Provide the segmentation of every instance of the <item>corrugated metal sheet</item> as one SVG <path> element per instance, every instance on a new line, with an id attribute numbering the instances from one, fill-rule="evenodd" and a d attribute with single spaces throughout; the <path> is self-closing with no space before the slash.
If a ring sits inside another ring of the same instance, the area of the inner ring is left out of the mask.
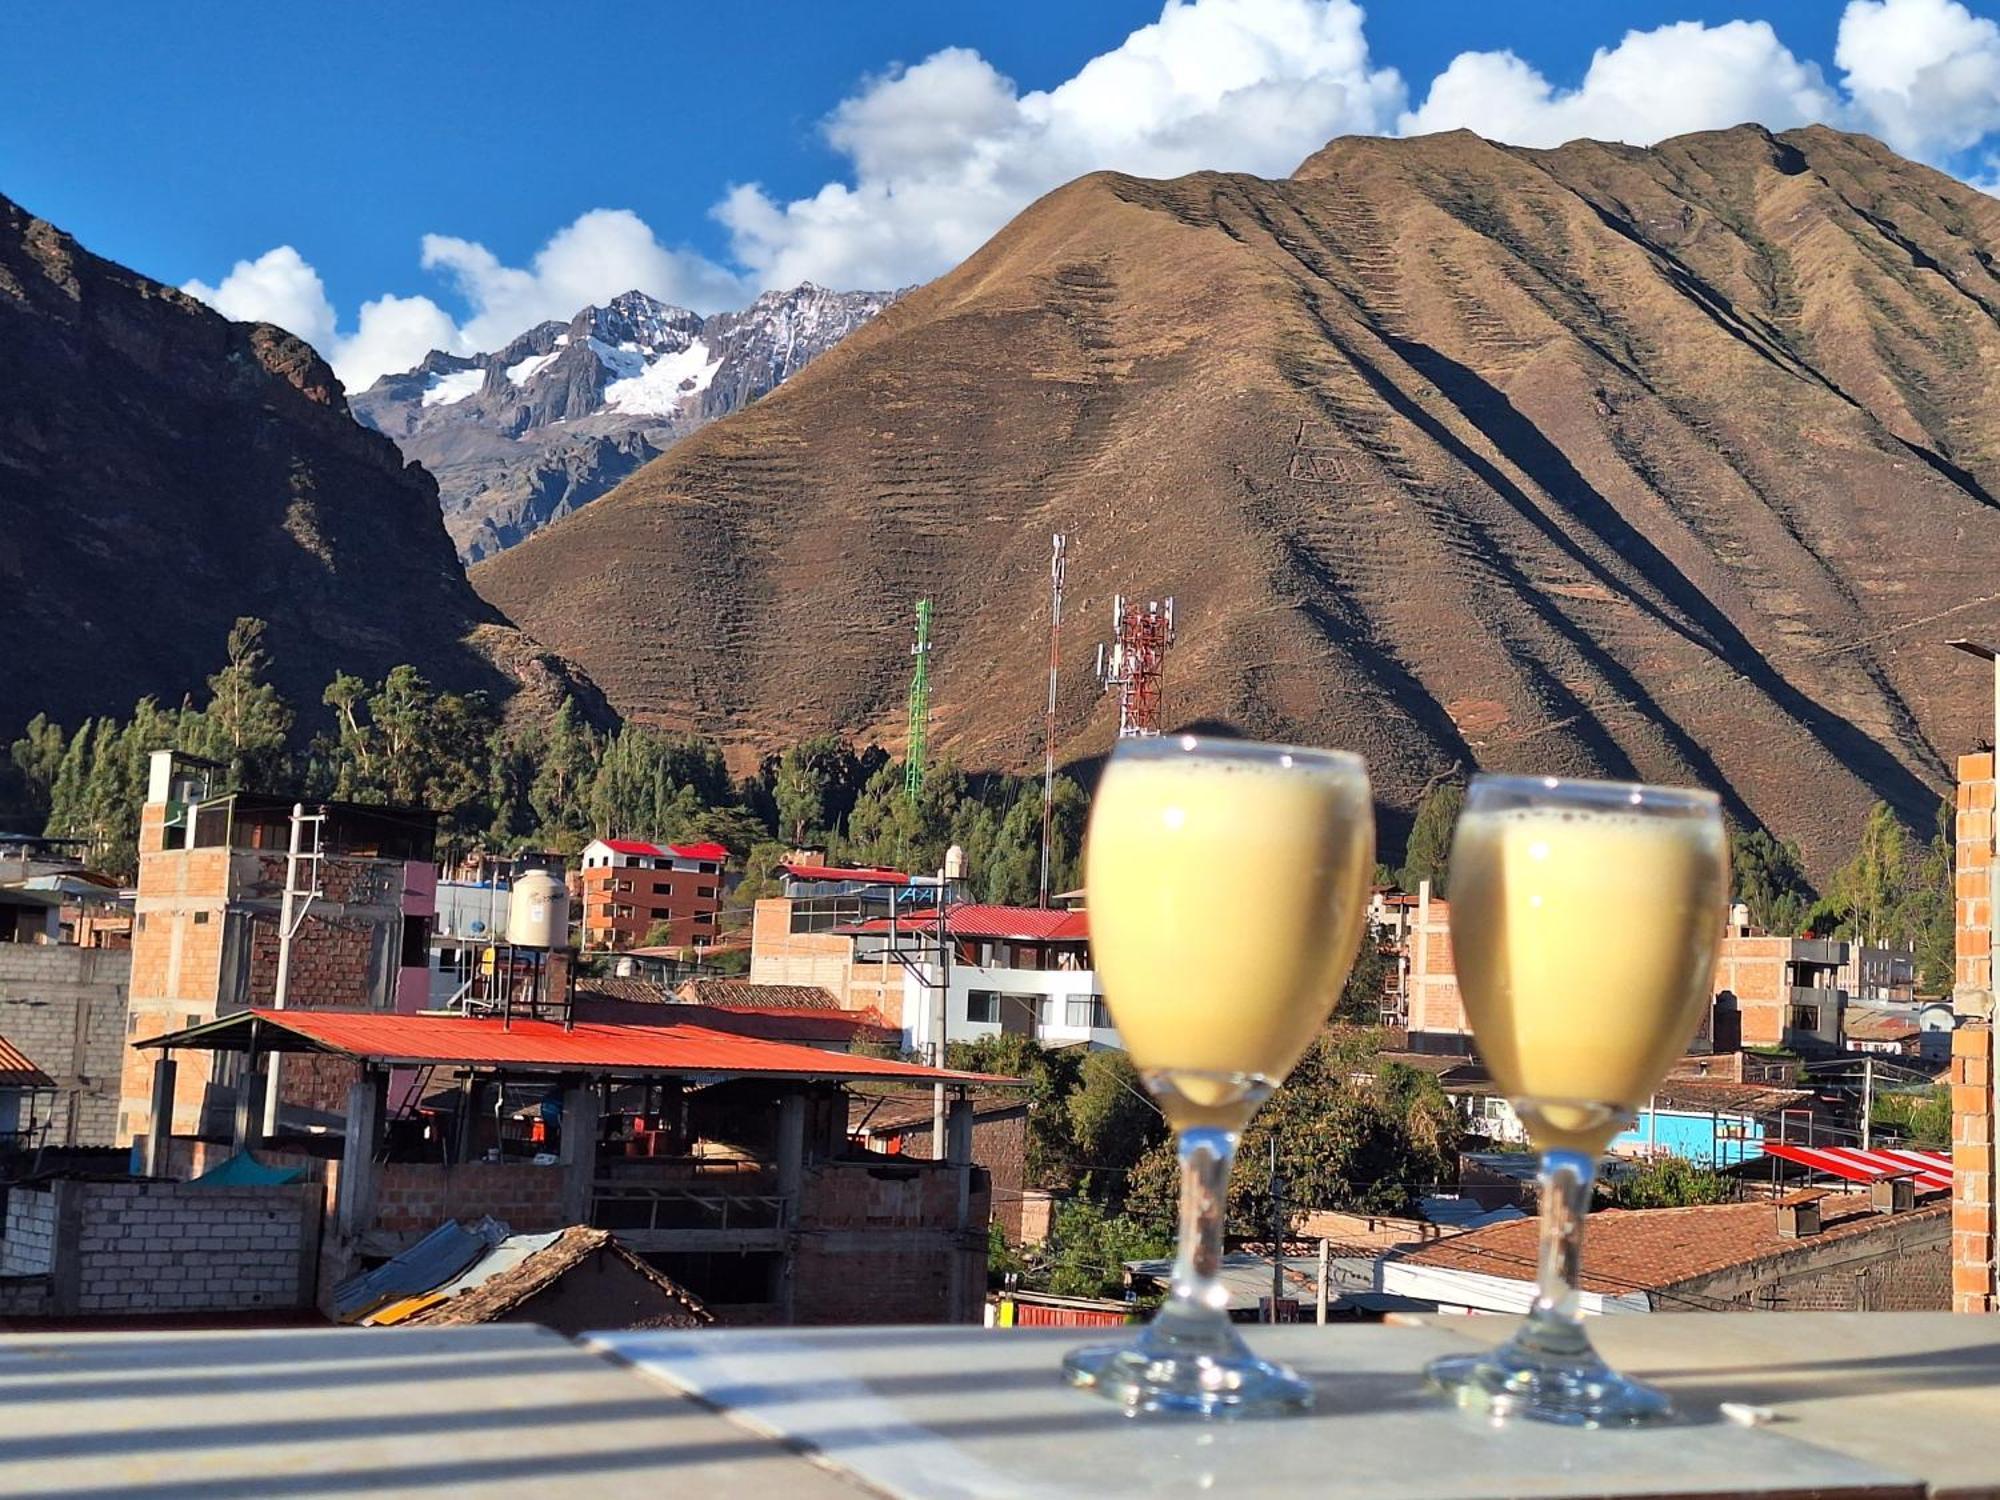
<path id="1" fill-rule="evenodd" d="M 357 1323 L 389 1303 L 429 1293 L 459 1275 L 487 1253 L 491 1242 L 487 1236 L 450 1221 L 379 1267 L 342 1281 L 334 1288 L 333 1309 L 337 1321 Z"/>
<path id="2" fill-rule="evenodd" d="M 672 1008 L 662 1006 L 663 1024 L 580 1022 L 568 1031 L 555 1022 L 474 1017 L 357 1012 L 258 1009 L 146 1042 L 149 1047 L 239 1046 L 253 1020 L 264 1028 L 264 1046 L 272 1049 L 285 1034 L 310 1044 L 310 1048 L 384 1064 L 505 1067 L 554 1071 L 589 1071 L 692 1075 L 791 1077 L 830 1080 L 874 1078 L 913 1082 L 1007 1082 L 1011 1080 L 821 1050 L 813 1047 L 739 1035 L 709 1027 L 665 1022 Z"/>
<path id="3" fill-rule="evenodd" d="M 496 1276 L 512 1270 L 533 1256 L 555 1244 L 565 1231 L 558 1230 L 544 1233 L 510 1235 L 489 1253 L 452 1280 L 435 1288 L 436 1297 L 441 1301 L 478 1287 Z"/>
<path id="4" fill-rule="evenodd" d="M 1866 1150 L 1848 1147 L 1816 1147 L 1766 1140 L 1763 1144 L 1764 1153 L 1851 1181 L 1868 1182 L 1904 1174 L 1913 1177 L 1918 1191 L 1952 1189 L 1952 1165 L 1949 1153 L 1910 1149 L 1882 1149 Z"/>
<path id="5" fill-rule="evenodd" d="M 23 1053 L 5 1038 L 0 1036 L 0 1087 L 45 1089 L 54 1087 L 53 1080 L 40 1069 Z"/>

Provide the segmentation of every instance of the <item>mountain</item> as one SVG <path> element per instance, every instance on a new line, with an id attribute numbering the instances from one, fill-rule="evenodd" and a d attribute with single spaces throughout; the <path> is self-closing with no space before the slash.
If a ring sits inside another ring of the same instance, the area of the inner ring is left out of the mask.
<path id="1" fill-rule="evenodd" d="M 297 706 L 315 705 L 337 669 L 375 678 L 407 660 L 441 684 L 549 705 L 564 690 L 595 702 L 595 690 L 470 590 L 439 519 L 435 483 L 385 439 L 352 420 L 338 380 L 306 343 L 270 325 L 232 323 L 191 297 L 89 253 L 60 230 L 0 197 L 0 623 L 0 741 L 40 710 L 72 728 L 83 715 L 127 712 L 142 693 L 177 703 L 221 664 L 228 627 L 241 614 L 265 618 L 273 679 Z"/>
<path id="2" fill-rule="evenodd" d="M 806 282 L 787 292 L 768 292 L 745 311 L 703 317 L 632 291 L 578 313 L 569 323 L 543 322 L 494 353 L 469 357 L 433 352 L 413 371 L 383 377 L 353 400 L 357 417 L 395 440 L 405 455 L 438 476 L 448 530 L 468 561 L 491 555 L 596 498 L 696 428 L 755 401 L 880 311 L 893 294 L 833 292 Z"/>
<path id="3" fill-rule="evenodd" d="M 1066 758 L 1105 751 L 1115 722 L 1089 671 L 1114 595 L 1178 598 L 1179 641 L 1167 659 L 1167 717 L 1364 751 L 1389 816 L 1386 843 L 1429 780 L 1471 766 L 1667 780 L 1723 789 L 1735 818 L 1798 839 L 1817 870 L 1845 854 L 1872 798 L 1926 826 L 1952 757 L 1989 732 L 1989 678 L 1940 644 L 1953 635 L 2000 637 L 2000 203 L 1854 134 L 1742 127 L 1639 148 L 1580 141 L 1554 150 L 1509 149 L 1468 134 L 1333 141 L 1282 181 L 1206 172 L 1167 182 L 1093 174 L 1035 203 L 958 269 L 907 297 L 764 401 L 684 441 L 586 510 L 472 571 L 481 594 L 589 669 L 619 707 L 766 748 L 801 730 L 839 727 L 899 743 L 912 601 L 934 600 L 933 739 L 967 765 L 1035 763 L 1043 713 L 1050 532 L 1071 535 L 1058 729 Z"/>

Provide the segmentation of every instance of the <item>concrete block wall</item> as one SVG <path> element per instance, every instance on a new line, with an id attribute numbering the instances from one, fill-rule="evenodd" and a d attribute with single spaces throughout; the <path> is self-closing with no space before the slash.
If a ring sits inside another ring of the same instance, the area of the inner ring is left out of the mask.
<path id="1" fill-rule="evenodd" d="M 184 1183 L 67 1181 L 54 1184 L 57 1235 L 51 1281 L 54 1312 L 98 1314 L 247 1311 L 296 1308 L 312 1304 L 320 1222 L 319 1187 L 203 1188 Z"/>
<path id="2" fill-rule="evenodd" d="M 0 944 L 0 1031 L 58 1085 L 47 1145 L 115 1145 L 132 957 L 131 951 L 60 946 Z"/>
<path id="3" fill-rule="evenodd" d="M 52 1192 L 15 1189 L 8 1192 L 4 1228 L 0 1233 L 0 1278 L 48 1275 L 52 1265 L 56 1221 Z"/>
<path id="4" fill-rule="evenodd" d="M 984 1299 L 991 1192 L 986 1172 L 971 1167 L 965 1228 L 958 1228 L 959 1170 L 915 1165 L 875 1167 L 843 1162 L 809 1170 L 803 1183 L 790 1275 L 791 1320 L 801 1325 L 978 1322 Z"/>
<path id="5" fill-rule="evenodd" d="M 515 1232 L 537 1232 L 566 1227 L 571 1223 L 564 1206 L 564 1172 L 557 1166 L 475 1162 L 448 1166 L 426 1163 L 382 1163 L 375 1168 L 373 1227 L 389 1234 L 432 1231 L 447 1219 L 475 1220 L 485 1215 L 504 1222 Z"/>

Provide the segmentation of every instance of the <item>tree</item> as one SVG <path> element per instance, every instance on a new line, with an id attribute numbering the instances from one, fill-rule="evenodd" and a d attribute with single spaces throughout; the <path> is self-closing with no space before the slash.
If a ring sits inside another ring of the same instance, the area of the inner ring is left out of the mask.
<path id="1" fill-rule="evenodd" d="M 1611 1206 L 1623 1209 L 1642 1209 L 1696 1206 L 1732 1201 L 1736 1196 L 1734 1183 L 1720 1172 L 1674 1156 L 1664 1156 L 1640 1165 L 1626 1175 L 1608 1182 L 1606 1195 Z"/>
<path id="2" fill-rule="evenodd" d="M 1915 860 L 1908 831 L 1886 803 L 1878 802 L 1870 808 L 1857 853 L 1833 878 L 1827 895 L 1840 915 L 1841 935 L 1849 936 L 1867 946 L 1889 946 L 1907 937 L 1906 896 L 1915 882 Z"/>
<path id="3" fill-rule="evenodd" d="M 1083 1173 L 1093 1196 L 1113 1202 L 1124 1199 L 1127 1175 L 1149 1148 L 1168 1134 L 1164 1116 L 1146 1093 L 1128 1054 L 1116 1048 L 1089 1052 L 1082 1060 L 1075 1088 L 1064 1100 L 1069 1141 L 1075 1149 L 1077 1169 Z"/>
<path id="4" fill-rule="evenodd" d="M 264 676 L 269 659 L 263 645 L 266 622 L 248 616 L 238 618 L 227 635 L 225 665 L 207 680 L 211 698 L 201 717 L 206 730 L 204 753 L 227 764 L 229 784 L 242 789 L 268 789 L 286 776 L 285 751 L 294 719 L 294 713 Z"/>
<path id="5" fill-rule="evenodd" d="M 1044 1271 L 1033 1279 L 1045 1281 L 1047 1291 L 1057 1295 L 1087 1297 L 1113 1297 L 1122 1291 L 1124 1284 L 1123 1263 L 1129 1260 L 1160 1259 L 1173 1255 L 1173 1239 L 1156 1227 L 1121 1215 L 1111 1215 L 1093 1201 L 1079 1198 L 1067 1202 L 1057 1211 L 1044 1257 Z"/>
<path id="6" fill-rule="evenodd" d="M 1786 936 L 1801 933 L 1816 897 L 1795 843 L 1780 842 L 1764 829 L 1735 830 L 1730 835 L 1730 860 L 1732 880 L 1732 900 L 1748 906 L 1752 924 L 1765 931 Z"/>
<path id="7" fill-rule="evenodd" d="M 1432 785 L 1424 794 L 1415 813 L 1406 845 L 1406 855 L 1399 882 L 1404 890 L 1414 893 L 1425 879 L 1431 882 L 1434 896 L 1446 896 L 1449 853 L 1455 826 L 1465 801 L 1465 787 L 1455 779 Z"/>
<path id="8" fill-rule="evenodd" d="M 1028 1036 L 1005 1033 L 947 1045 L 947 1064 L 953 1068 L 1027 1079 L 1029 1085 L 1025 1180 L 1035 1186 L 1063 1190 L 1075 1188 L 1086 1165 L 1073 1136 L 1066 1102 L 1081 1076 L 1082 1061 L 1075 1049 L 1047 1049 Z"/>
<path id="9" fill-rule="evenodd" d="M 1243 1133 L 1229 1192 L 1231 1233 L 1267 1238 L 1271 1223 L 1270 1145 L 1275 1136 L 1287 1223 L 1314 1208 L 1351 1208 L 1369 1212 L 1407 1211 L 1424 1190 L 1456 1176 L 1458 1115 L 1433 1075 L 1380 1057 L 1381 1033 L 1333 1026 L 1317 1038 L 1297 1067 Z M 1179 1179 L 1166 1145 L 1149 1153 L 1131 1175 L 1125 1212 L 1149 1223 L 1175 1214 Z"/>
<path id="10" fill-rule="evenodd" d="M 1380 1024 L 1383 1002 L 1389 981 L 1394 974 L 1395 958 L 1385 945 L 1385 934 L 1376 924 L 1368 923 L 1364 928 L 1356 958 L 1335 1007 L 1335 1018 L 1342 1022 L 1363 1026 L 1374 1026 Z"/>
<path id="11" fill-rule="evenodd" d="M 1950 1084 L 1934 1084 L 1928 1090 L 1903 1092 L 1884 1090 L 1874 1096 L 1872 1118 L 1877 1127 L 1886 1127 L 1897 1134 L 1905 1144 L 1914 1148 L 1947 1151 L 1952 1147 L 1953 1117 Z"/>

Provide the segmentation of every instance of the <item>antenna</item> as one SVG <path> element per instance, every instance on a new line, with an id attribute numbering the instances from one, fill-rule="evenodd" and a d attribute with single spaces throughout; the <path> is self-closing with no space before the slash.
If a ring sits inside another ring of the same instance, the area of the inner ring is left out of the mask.
<path id="1" fill-rule="evenodd" d="M 928 660 L 931 649 L 930 634 L 931 602 L 924 598 L 916 603 L 915 639 L 910 652 L 915 662 L 908 698 L 908 723 L 905 764 L 905 789 L 907 797 L 913 804 L 921 794 L 926 769 L 929 702 Z"/>
<path id="2" fill-rule="evenodd" d="M 1113 610 L 1114 638 L 1109 648 L 1098 646 L 1098 679 L 1106 691 L 1117 689 L 1119 700 L 1119 738 L 1150 737 L 1161 732 L 1163 667 L 1165 652 L 1175 641 L 1175 599 L 1141 603 L 1116 595 Z"/>
<path id="3" fill-rule="evenodd" d="M 1056 718 L 1062 608 L 1066 561 L 1066 534 L 1058 533 L 1052 537 L 1050 646 L 1045 724 L 1045 761 L 1040 855 L 1039 906 L 1047 909 L 1050 900 L 1053 793 L 1057 726 Z"/>

